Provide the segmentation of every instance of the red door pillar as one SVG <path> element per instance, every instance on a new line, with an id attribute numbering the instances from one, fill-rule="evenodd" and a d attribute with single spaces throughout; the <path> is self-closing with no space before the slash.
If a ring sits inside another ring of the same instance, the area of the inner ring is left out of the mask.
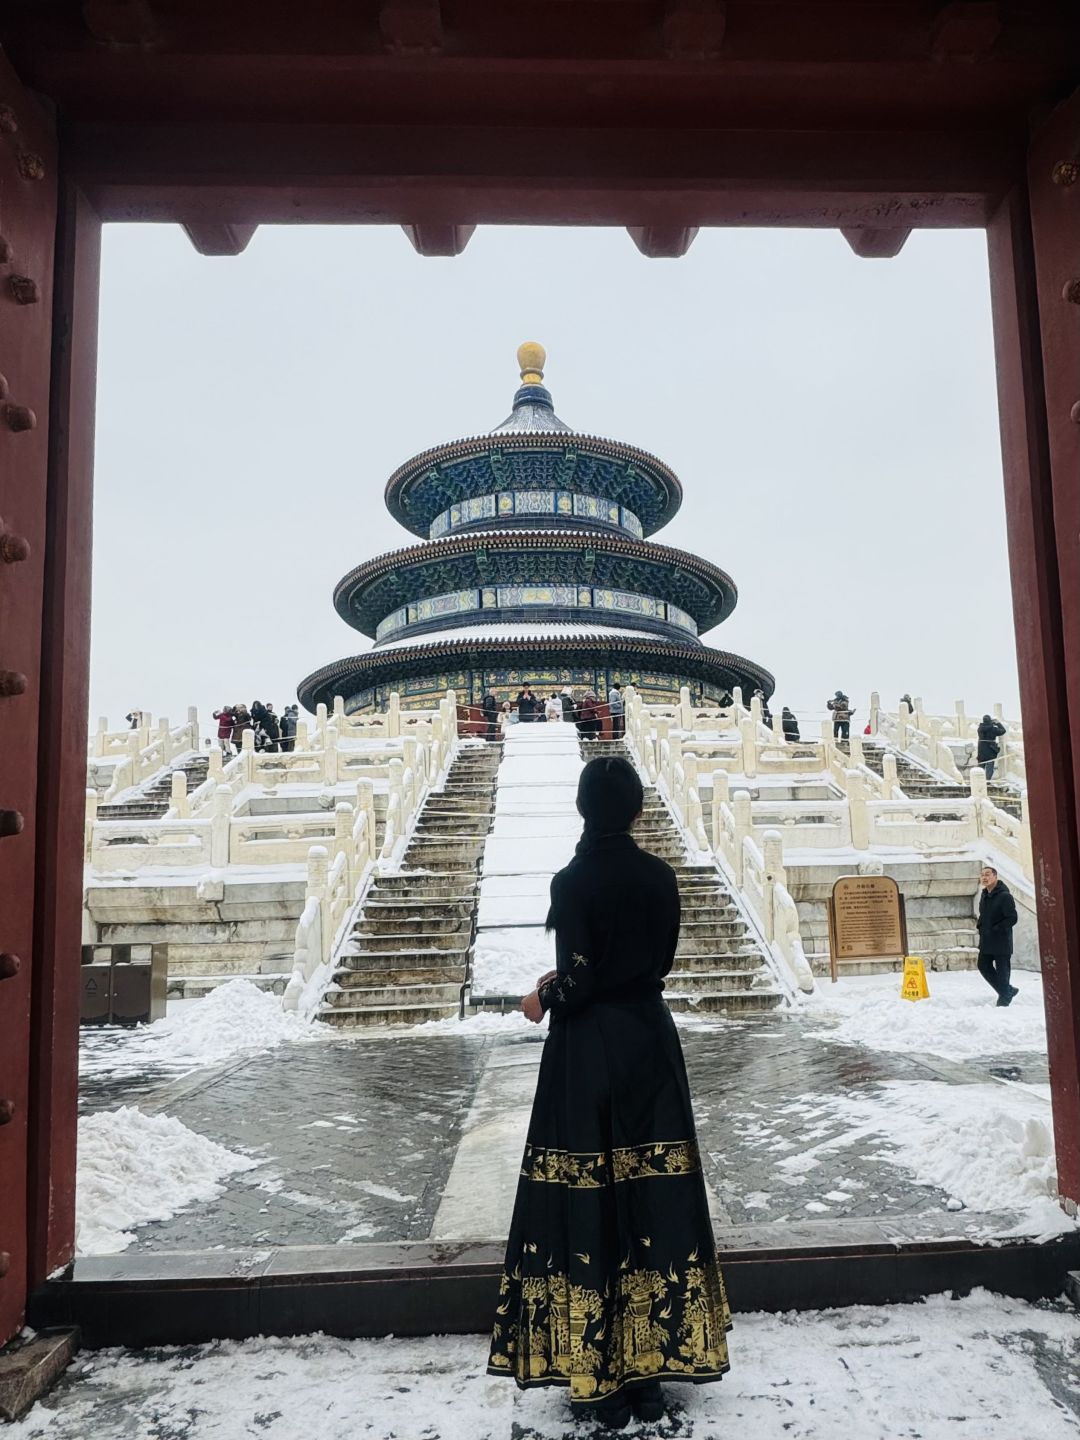
<path id="1" fill-rule="evenodd" d="M 988 229 L 1009 549 L 1035 870 L 1059 1184 L 1063 1196 L 1080 1203 L 1080 858 L 1077 745 L 1080 735 L 1080 506 L 1078 445 L 1080 430 L 1071 408 L 1080 398 L 1080 307 L 1064 299 L 1065 280 L 1080 266 L 1080 184 L 1062 186 L 1057 161 L 1080 158 L 1080 96 L 1057 111 L 1032 145 L 1028 183 L 1019 185 L 1006 199 Z"/>
<path id="2" fill-rule="evenodd" d="M 42 624 L 45 569 L 54 243 L 57 188 L 56 145 L 50 125 L 0 55 L 0 311 L 0 635 L 0 956 L 0 1152 L 0 1343 L 21 1326 L 29 1273 L 28 1222 L 31 1020 L 35 934 L 35 899 Z"/>

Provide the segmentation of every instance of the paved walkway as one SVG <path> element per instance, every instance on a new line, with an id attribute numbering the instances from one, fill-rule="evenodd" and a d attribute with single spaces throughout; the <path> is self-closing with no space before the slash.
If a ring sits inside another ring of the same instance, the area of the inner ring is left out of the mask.
<path id="1" fill-rule="evenodd" d="M 184 1250 L 245 1245 L 320 1245 L 368 1240 L 497 1238 L 506 1232 L 542 1041 L 541 1033 L 495 1034 L 460 1031 L 289 1045 L 190 1076 L 139 1074 L 111 1079 L 100 1073 L 83 1087 L 84 1110 L 127 1104 L 175 1116 L 192 1130 L 260 1160 L 258 1167 L 232 1178 L 220 1198 L 139 1230 L 139 1247 Z M 1046 1084 L 1045 1057 L 1025 1053 L 957 1063 L 926 1057 L 882 1053 L 807 1037 L 821 1020 L 775 1014 L 761 1019 L 682 1031 L 714 1213 L 718 1226 L 875 1217 L 933 1231 L 947 1214 L 948 1194 L 919 1183 L 884 1157 L 881 1135 L 851 1139 L 831 1102 L 837 1096 L 873 1098 L 890 1081 L 938 1081 L 950 1085 L 985 1084 L 1003 1070 L 1022 1083 Z M 987 1217 L 968 1213 L 953 1222 L 986 1229 Z M 813 1146 L 813 1168 L 798 1160 Z M 92 1046 L 122 1043 L 97 1036 Z"/>

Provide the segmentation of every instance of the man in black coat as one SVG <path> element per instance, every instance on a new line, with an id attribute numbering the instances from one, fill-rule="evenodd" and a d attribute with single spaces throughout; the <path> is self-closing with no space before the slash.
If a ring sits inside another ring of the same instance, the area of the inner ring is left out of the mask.
<path id="1" fill-rule="evenodd" d="M 987 781 L 992 779 L 996 760 L 1000 752 L 999 737 L 1006 734 L 1006 727 L 1000 722 L 995 720 L 988 714 L 984 714 L 977 730 L 978 743 L 977 756 L 977 764 L 984 768 Z"/>
<path id="2" fill-rule="evenodd" d="M 1018 919 L 1014 898 L 994 867 L 987 865 L 982 868 L 980 879 L 982 890 L 980 897 L 978 914 L 979 950 L 978 967 L 984 978 L 998 994 L 997 1006 L 1006 1008 L 1019 992 L 1011 983 L 1011 960 L 1013 949 L 1012 930 Z"/>

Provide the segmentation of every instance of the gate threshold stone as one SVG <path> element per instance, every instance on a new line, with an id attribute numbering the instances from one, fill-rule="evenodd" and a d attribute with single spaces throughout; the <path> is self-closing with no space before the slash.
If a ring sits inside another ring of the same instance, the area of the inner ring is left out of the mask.
<path id="1" fill-rule="evenodd" d="M 30 1322 L 36 1326 L 79 1326 L 85 1346 L 190 1344 L 221 1338 L 300 1335 L 318 1331 L 345 1338 L 483 1333 L 494 1315 L 504 1245 L 501 1240 L 440 1243 L 435 1241 L 187 1252 L 156 1252 L 79 1260 L 62 1277 L 44 1284 L 31 1299 Z M 722 1228 L 719 1239 L 720 1255 L 734 1311 L 777 1311 L 897 1303 L 945 1292 L 964 1294 L 978 1287 L 1028 1300 L 1060 1296 L 1069 1272 L 1080 1268 L 1080 1231 L 1039 1242 L 1008 1236 L 978 1242 L 959 1236 L 907 1233 L 897 1223 L 859 1220 Z"/>

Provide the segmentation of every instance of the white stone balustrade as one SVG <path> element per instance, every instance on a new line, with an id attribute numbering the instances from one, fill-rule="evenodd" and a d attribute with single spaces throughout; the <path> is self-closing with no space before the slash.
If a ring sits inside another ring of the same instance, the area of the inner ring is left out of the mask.
<path id="1" fill-rule="evenodd" d="M 182 755 L 199 751 L 201 745 L 197 710 L 191 707 L 185 724 L 172 729 L 164 717 L 154 727 L 148 714 L 144 717 L 147 723 L 135 729 L 109 731 L 106 719 L 99 720 L 97 730 L 91 737 L 88 756 L 92 760 L 113 759 L 115 763 L 103 798 L 108 803 L 128 789 L 139 785 Z"/>
<path id="2" fill-rule="evenodd" d="M 130 873 L 157 868 L 222 868 L 231 864 L 258 868 L 306 864 L 308 850 L 317 843 L 340 848 L 334 810 L 294 813 L 287 804 L 272 814 L 240 814 L 255 789 L 264 798 L 304 787 L 333 792 L 346 782 L 353 785 L 357 803 L 353 824 L 362 832 L 369 859 L 374 859 L 376 828 L 373 782 L 390 778 L 395 761 L 402 780 L 394 813 L 394 843 L 404 839 L 427 790 L 445 772 L 456 745 L 456 701 L 443 700 L 436 711 L 407 712 L 409 724 L 396 723 L 400 739 L 385 736 L 386 724 L 356 726 L 337 704 L 330 718 L 325 711 L 316 719 L 312 748 L 277 753 L 255 752 L 253 732 L 245 732 L 240 754 L 225 759 L 217 746 L 208 751 L 207 781 L 188 793 L 186 773 L 178 769 L 171 776 L 170 806 L 162 820 L 127 819 L 99 820 L 97 792 L 87 792 L 85 855 L 93 873 Z M 191 729 L 167 730 L 160 725 L 153 745 L 141 747 L 139 731 L 124 732 L 129 756 L 153 751 L 160 757 L 165 739 L 173 758 L 190 750 Z M 197 717 L 188 721 L 197 735 Z"/>

